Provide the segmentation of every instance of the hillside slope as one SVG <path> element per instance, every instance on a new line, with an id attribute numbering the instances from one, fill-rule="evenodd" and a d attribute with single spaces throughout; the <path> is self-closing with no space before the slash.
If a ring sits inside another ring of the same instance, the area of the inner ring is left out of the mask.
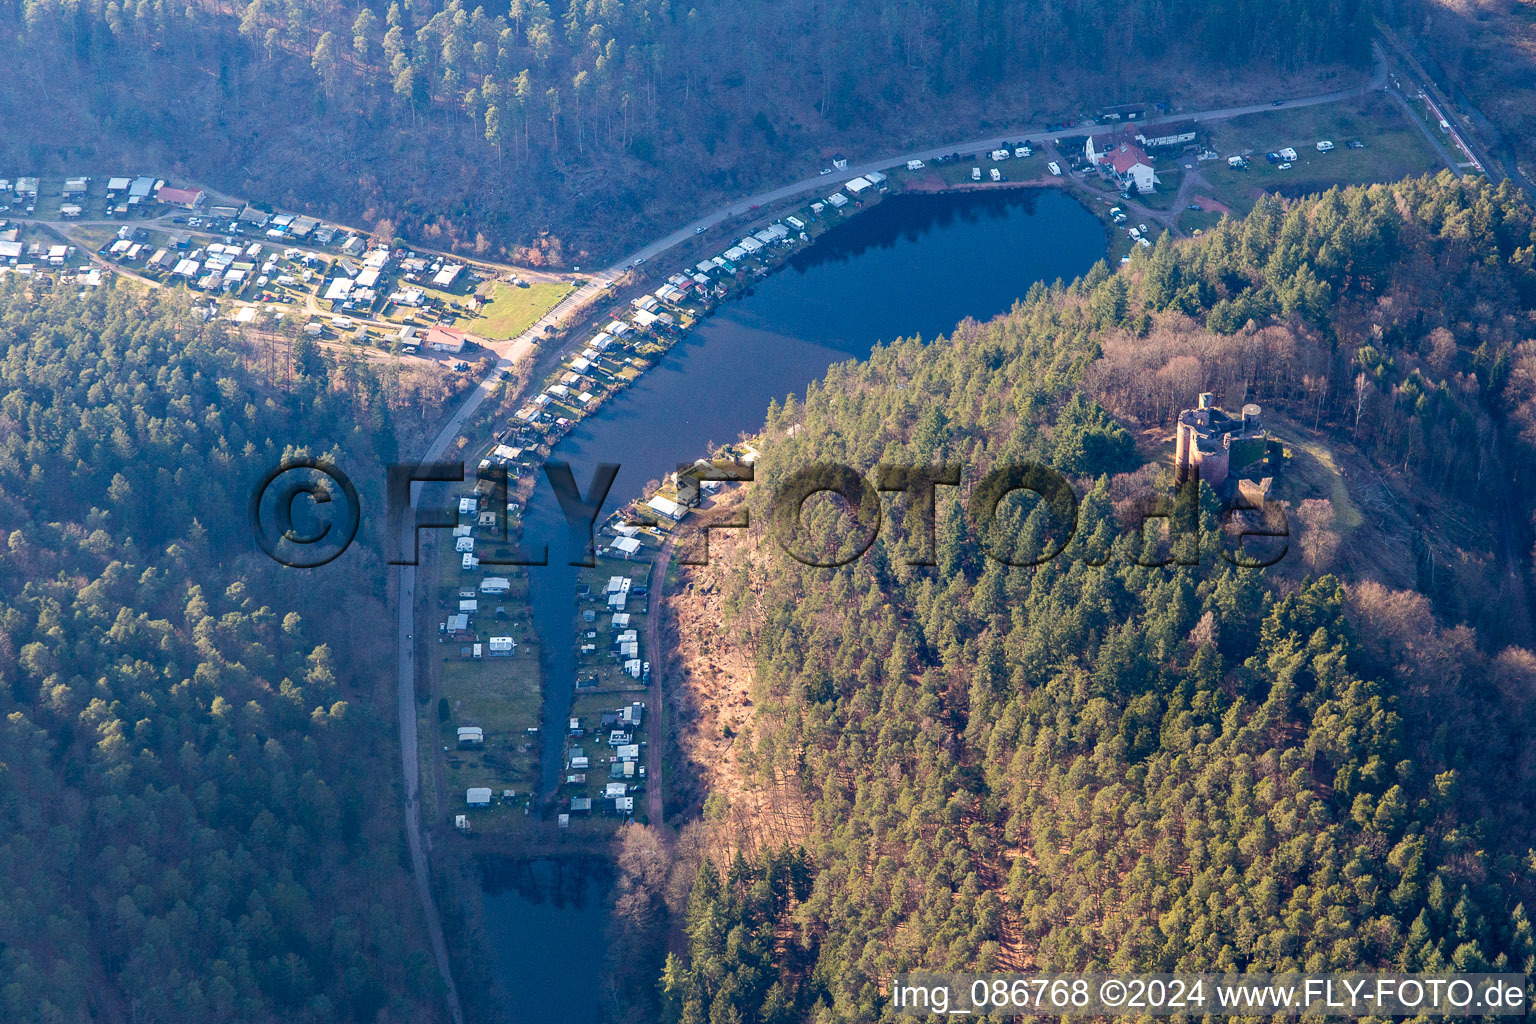
<path id="1" fill-rule="evenodd" d="M 310 343 L 275 355 L 194 312 L 184 294 L 110 285 L 94 292 L 9 273 L 0 279 L 0 657 L 0 1018 L 9 1022 L 432 1021 L 439 1018 L 440 983 L 412 900 L 391 770 L 393 742 L 387 663 L 365 624 L 388 620 L 376 531 L 368 526 L 358 550 L 320 574 L 277 566 L 253 543 L 243 510 L 254 483 L 288 453 L 342 452 L 374 508 L 382 506 L 382 462 L 395 456 L 397 430 L 421 429 L 415 410 L 429 398 L 396 374 L 356 360 L 333 366 Z"/>
<path id="2" fill-rule="evenodd" d="M 674 1020 L 867 1021 L 891 1015 L 879 991 L 901 968 L 1318 969 L 1532 969 L 1532 740 L 1536 657 L 1509 642 L 1529 627 L 1490 594 L 1523 597 L 1530 525 L 1499 510 L 1524 507 L 1535 443 L 1533 214 L 1515 193 L 1443 176 L 1260 205 L 1190 245 L 1163 242 L 1116 274 L 1101 266 L 1071 287 L 1037 288 L 1008 315 L 931 342 L 897 341 L 768 413 L 767 444 L 750 497 L 755 521 L 768 519 L 772 492 L 807 464 L 960 463 L 963 486 L 939 489 L 935 567 L 908 565 L 922 538 L 903 511 L 891 516 L 866 554 L 835 570 L 789 560 L 764 533 L 752 557 L 718 569 L 728 629 L 756 662 L 751 729 L 738 740 L 748 784 L 769 791 L 789 778 L 810 819 L 795 849 L 740 850 L 729 865 L 700 861 L 687 908 L 687 955 L 670 960 L 663 984 Z M 1302 472 L 1283 484 L 1293 508 L 1293 550 L 1271 570 L 1236 569 L 1219 555 L 1218 503 L 1204 495 L 1200 564 L 1144 566 L 1154 548 L 1127 528 L 1138 496 L 1166 491 L 1169 418 L 1205 389 L 1230 408 L 1254 400 L 1316 451 L 1365 473 L 1401 509 L 1341 525 L 1354 474 L 1332 493 Z M 1037 567 L 1011 567 L 982 551 L 1039 552 L 1052 534 L 1049 513 L 1009 498 L 994 532 L 978 539 L 963 510 L 974 484 L 992 467 L 1029 460 L 1055 465 L 1077 483 L 1080 526 L 1064 554 Z M 828 551 L 857 544 L 850 518 L 825 496 L 807 502 L 801 539 Z M 1390 528 L 1415 528 L 1404 565 L 1379 565 L 1327 542 L 1331 530 L 1362 546 Z"/>

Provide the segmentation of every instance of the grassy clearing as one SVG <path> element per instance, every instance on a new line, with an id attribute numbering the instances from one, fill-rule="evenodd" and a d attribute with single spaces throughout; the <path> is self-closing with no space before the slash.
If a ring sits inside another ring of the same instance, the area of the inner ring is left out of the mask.
<path id="1" fill-rule="evenodd" d="M 459 640 L 448 638 L 428 650 L 436 658 L 445 708 L 435 703 L 422 711 L 423 743 L 435 741 L 443 759 L 449 805 L 445 813 L 469 813 L 476 828 L 510 827 L 522 818 L 522 800 L 538 787 L 540 736 L 527 730 L 539 728 L 542 708 L 538 647 L 524 612 L 527 578 L 515 572 L 464 574 L 452 546 L 442 545 L 440 584 L 436 591 L 443 616 L 457 607 L 461 587 L 477 586 L 482 575 L 508 575 L 514 590 L 501 599 L 480 594 L 474 639 Z M 462 650 L 495 635 L 512 635 L 518 645 L 513 655 L 502 657 L 484 655 L 481 659 L 463 658 Z M 468 811 L 463 800 L 466 788 L 491 787 L 495 802 L 491 808 Z M 484 730 L 484 747 L 458 749 L 457 729 L 470 724 Z M 519 794 L 513 807 L 500 803 L 505 789 Z M 508 611 L 505 619 L 497 614 L 498 607 Z"/>
<path id="2" fill-rule="evenodd" d="M 442 646 L 450 652 L 441 665 L 443 693 L 449 707 L 446 722 L 437 717 L 435 734 L 444 748 L 447 786 L 451 799 L 462 797 L 463 790 L 472 786 L 489 786 L 499 796 L 505 788 L 524 795 L 534 789 L 538 778 L 539 736 L 526 731 L 538 726 L 540 710 L 539 673 L 532 645 L 520 645 L 515 656 L 462 662 L 457 656 L 458 645 L 450 643 Z M 456 731 L 460 725 L 478 725 L 486 732 L 483 748 L 458 750 Z"/>
<path id="3" fill-rule="evenodd" d="M 1207 231 L 1218 224 L 1222 215 L 1218 212 L 1203 210 L 1196 211 L 1186 210 L 1180 213 L 1177 222 L 1179 229 L 1188 234 L 1193 234 L 1196 230 Z"/>
<path id="4" fill-rule="evenodd" d="M 1246 214 L 1264 191 L 1298 196 L 1338 185 L 1386 182 L 1440 169 L 1443 165 L 1417 129 L 1388 98 L 1374 92 L 1366 97 L 1330 104 L 1271 111 L 1228 120 L 1212 126 L 1209 146 L 1223 158 L 1203 165 L 1202 172 L 1215 188 L 1215 197 L 1239 214 Z M 1299 154 L 1291 169 L 1282 171 L 1265 161 L 1265 154 L 1289 146 Z M 1229 154 L 1251 157 L 1248 170 L 1231 169 L 1224 163 Z M 1314 144 L 1323 139 L 1334 141 L 1336 148 L 1330 153 L 1318 153 Z M 1356 139 L 1366 144 L 1364 149 L 1348 150 L 1346 142 Z"/>
<path id="5" fill-rule="evenodd" d="M 456 320 L 454 326 L 492 340 L 506 340 L 521 334 L 574 289 L 568 282 L 535 282 L 526 287 L 519 287 L 498 281 L 490 283 L 488 299 L 480 314 L 461 315 Z"/>
<path id="6" fill-rule="evenodd" d="M 117 230 L 113 227 L 102 225 L 74 226 L 64 223 L 60 227 L 81 246 L 88 246 L 93 252 L 117 238 Z"/>
<path id="7" fill-rule="evenodd" d="M 1351 498 L 1341 470 L 1331 452 L 1320 444 L 1289 440 L 1285 442 L 1292 450 L 1293 457 L 1288 472 L 1295 476 L 1295 482 L 1315 494 L 1326 495 L 1332 504 L 1340 527 L 1349 532 L 1363 523 L 1364 517 Z"/>
<path id="8" fill-rule="evenodd" d="M 1184 173 L 1176 157 L 1160 157 L 1155 165 L 1158 184 L 1155 193 L 1139 193 L 1134 196 L 1136 201 L 1152 209 L 1165 210 L 1170 208 L 1177 195 Z"/>

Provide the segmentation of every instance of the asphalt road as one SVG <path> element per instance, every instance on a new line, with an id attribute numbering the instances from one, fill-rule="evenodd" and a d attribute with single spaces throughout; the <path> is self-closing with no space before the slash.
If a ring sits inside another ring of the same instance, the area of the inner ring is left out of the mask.
<path id="1" fill-rule="evenodd" d="M 414 878 L 437 964 L 445 985 L 447 1006 L 454 1024 L 463 1024 L 463 1011 L 453 979 L 447 948 L 431 885 L 421 821 L 419 755 L 417 728 L 414 623 L 416 608 L 416 566 L 398 565 L 397 610 L 397 696 L 402 774 L 404 782 L 404 816 Z M 475 385 L 457 410 L 419 457 L 424 462 L 441 458 L 469 419 L 499 385 L 502 373 L 533 357 L 536 342 L 545 326 L 568 319 L 600 294 L 605 283 L 589 282 L 518 337 L 494 347 L 499 358 L 491 371 Z M 402 552 L 414 550 L 413 514 L 406 515 L 406 533 L 400 540 Z M 411 514 L 417 501 L 419 485 L 412 487 Z"/>
<path id="2" fill-rule="evenodd" d="M 1109 129 L 1099 124 L 1078 125 L 1049 133 L 1040 125 L 1021 127 L 979 138 L 895 154 L 849 166 L 842 170 L 805 179 L 748 197 L 696 220 L 634 252 L 606 272 L 616 276 L 634 265 L 636 259 L 648 260 L 693 237 L 700 228 L 707 229 L 799 195 L 823 190 L 829 194 L 851 178 L 872 171 L 888 169 L 914 159 L 927 161 L 956 152 L 981 154 L 1000 147 L 1003 140 L 1017 144 L 1026 140 L 1037 144 L 1044 139 L 1080 138 Z M 1268 103 L 1248 104 L 1136 121 L 1136 125 L 1155 125 L 1183 121 L 1208 122 L 1268 111 L 1325 104 L 1352 98 L 1382 87 L 1386 81 L 1386 65 L 1381 49 L 1373 45 L 1375 60 L 1372 77 L 1362 85 L 1338 91 Z"/>

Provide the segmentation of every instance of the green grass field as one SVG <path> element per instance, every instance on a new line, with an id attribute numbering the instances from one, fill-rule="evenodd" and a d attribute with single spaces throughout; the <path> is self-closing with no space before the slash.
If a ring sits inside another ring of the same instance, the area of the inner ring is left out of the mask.
<path id="1" fill-rule="evenodd" d="M 1336 185 L 1387 182 L 1441 169 L 1443 165 L 1417 128 L 1391 100 L 1374 93 L 1365 97 L 1331 104 L 1272 111 L 1223 121 L 1213 126 L 1208 144 L 1223 159 L 1202 164 L 1201 171 L 1216 189 L 1214 197 L 1242 215 L 1249 211 L 1260 194 L 1270 191 L 1292 196 L 1321 191 Z M 1289 146 L 1299 154 L 1291 169 L 1283 171 L 1265 161 L 1265 154 Z M 1250 156 L 1250 166 L 1244 171 L 1227 167 L 1225 157 L 1237 154 Z M 1332 152 L 1319 153 L 1314 146 L 1321 139 L 1332 140 L 1336 147 Z M 1347 149 L 1347 141 L 1356 139 L 1366 144 L 1364 149 Z"/>
<path id="2" fill-rule="evenodd" d="M 1155 192 L 1148 194 L 1135 194 L 1136 201 L 1153 209 L 1164 210 L 1169 209 L 1176 196 L 1182 181 L 1183 173 L 1177 157 L 1161 157 L 1156 164 L 1156 174 L 1159 182 Z"/>
<path id="3" fill-rule="evenodd" d="M 1207 231 L 1219 223 L 1222 215 L 1218 212 L 1202 210 L 1185 210 L 1180 213 L 1177 222 L 1179 229 L 1190 234 L 1197 230 Z"/>
<path id="4" fill-rule="evenodd" d="M 537 646 L 524 612 L 527 582 L 523 574 L 503 573 L 512 579 L 514 591 L 503 598 L 481 598 L 482 609 L 475 622 L 477 639 L 483 642 L 491 635 L 512 635 L 518 643 L 515 655 L 464 660 L 459 651 L 476 641 L 448 639 L 428 647 L 439 662 L 442 695 L 448 702 L 447 720 L 440 719 L 437 704 L 421 709 L 423 745 L 436 741 L 439 755 L 444 758 L 450 814 L 465 813 L 464 790 L 474 786 L 490 786 L 498 799 L 506 788 L 516 791 L 520 798 L 537 787 L 540 737 L 526 730 L 540 725 L 542 706 Z M 482 573 L 463 573 L 453 547 L 442 544 L 436 556 L 441 560 L 438 592 L 444 616 L 457 606 L 459 588 L 477 585 Z M 490 809 L 469 812 L 477 828 L 514 827 L 522 820 L 521 809 L 503 807 L 499 802 Z M 484 729 L 483 748 L 458 750 L 456 729 L 467 724 Z M 495 616 L 495 608 L 504 605 L 510 614 L 504 621 Z"/>
<path id="5" fill-rule="evenodd" d="M 456 320 L 454 326 L 492 340 L 506 340 L 520 335 L 563 298 L 573 290 L 573 286 L 565 282 L 535 282 L 524 288 L 497 281 L 489 284 L 489 299 L 479 315 L 461 315 Z"/>

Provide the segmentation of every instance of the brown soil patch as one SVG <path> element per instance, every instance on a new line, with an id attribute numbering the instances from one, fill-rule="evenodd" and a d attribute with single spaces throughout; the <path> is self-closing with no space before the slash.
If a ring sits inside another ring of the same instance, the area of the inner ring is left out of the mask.
<path id="1" fill-rule="evenodd" d="M 673 688 L 668 772 L 669 808 L 691 818 L 702 814 L 706 798 L 714 794 L 724 799 L 723 814 L 711 814 L 712 846 L 751 850 L 801 840 L 809 831 L 809 812 L 792 777 L 766 778 L 748 765 L 753 736 L 773 724 L 756 721 L 753 693 L 755 654 L 751 639 L 736 626 L 727 624 L 724 603 L 727 576 L 747 568 L 755 573 L 758 543 L 753 530 L 713 530 L 709 540 L 709 565 L 679 566 L 675 586 L 669 589 L 665 639 L 666 676 Z M 725 512 L 742 502 L 746 489 L 736 488 L 719 498 L 716 507 Z"/>

